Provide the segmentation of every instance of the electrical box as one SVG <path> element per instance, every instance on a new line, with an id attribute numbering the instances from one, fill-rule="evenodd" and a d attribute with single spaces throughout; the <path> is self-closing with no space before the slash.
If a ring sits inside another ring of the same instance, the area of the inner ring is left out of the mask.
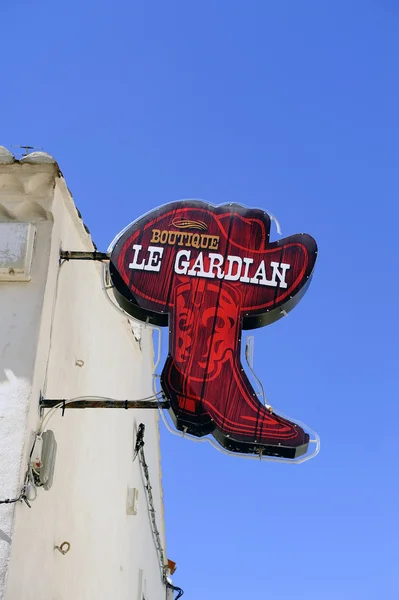
<path id="1" fill-rule="evenodd" d="M 55 463 L 57 448 L 57 444 L 54 435 L 52 431 L 49 430 L 44 432 L 42 436 L 43 440 L 42 457 L 42 466 L 40 472 L 40 480 L 45 490 L 49 490 L 52 486 L 53 482 Z"/>
<path id="2" fill-rule="evenodd" d="M 0 281 L 29 281 L 31 278 L 31 266 L 33 253 L 35 233 L 35 228 L 33 224 L 21 222 L 0 222 Z"/>
<path id="3" fill-rule="evenodd" d="M 53 431 L 47 430 L 37 439 L 32 459 L 31 464 L 37 485 L 44 487 L 45 490 L 49 490 L 53 483 L 57 445 Z"/>

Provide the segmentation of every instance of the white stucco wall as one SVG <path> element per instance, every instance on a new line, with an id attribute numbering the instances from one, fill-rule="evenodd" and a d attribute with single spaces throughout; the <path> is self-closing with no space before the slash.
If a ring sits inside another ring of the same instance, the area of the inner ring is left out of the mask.
<path id="1" fill-rule="evenodd" d="M 67 398 L 98 395 L 118 399 L 137 399 L 151 395 L 151 378 L 153 353 L 150 329 L 142 332 L 141 349 L 132 333 L 128 320 L 108 304 L 101 289 L 100 265 L 93 262 L 70 262 L 58 267 L 59 249 L 92 250 L 91 240 L 79 218 L 67 188 L 54 163 L 0 164 L 0 221 L 26 220 L 35 222 L 36 236 L 30 282 L 0 282 L 0 499 L 19 495 L 33 434 L 39 426 L 38 404 L 40 391 L 48 398 Z M 53 487 L 48 492 L 40 488 L 30 510 L 24 503 L 0 506 L 0 598 L 19 600 L 142 599 L 139 587 L 145 587 L 145 600 L 160 600 L 166 597 L 151 529 L 139 460 L 133 461 L 135 431 L 140 422 L 146 423 L 145 448 L 156 506 L 157 521 L 165 547 L 157 415 L 155 411 L 88 409 L 57 412 L 47 427 L 54 431 L 58 446 Z M 126 508 L 128 487 L 139 489 L 138 515 L 128 515 Z M 53 548 L 66 540 L 72 545 L 65 557 Z"/>

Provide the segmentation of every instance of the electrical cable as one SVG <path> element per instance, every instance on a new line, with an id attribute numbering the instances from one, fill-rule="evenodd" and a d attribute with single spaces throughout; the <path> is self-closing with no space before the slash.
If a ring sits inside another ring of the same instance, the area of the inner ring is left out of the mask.
<path id="1" fill-rule="evenodd" d="M 179 587 L 173 585 L 168 579 L 168 567 L 165 561 L 165 553 L 162 545 L 161 538 L 156 521 L 156 514 L 152 492 L 152 488 L 150 480 L 148 465 L 146 461 L 144 449 L 145 443 L 144 437 L 145 427 L 144 423 L 140 423 L 136 440 L 135 449 L 135 455 L 139 457 L 139 461 L 141 466 L 145 481 L 145 486 L 149 514 L 154 538 L 160 566 L 162 580 L 166 587 L 178 592 L 178 594 L 174 600 L 178 600 L 185 592 Z"/>
<path id="2" fill-rule="evenodd" d="M 115 286 L 107 284 L 107 273 L 109 273 L 109 264 L 102 262 L 102 289 L 105 295 L 107 300 L 115 310 L 125 318 L 126 318 L 131 322 L 138 325 L 139 327 L 143 327 L 143 322 L 136 319 L 130 315 L 129 315 L 118 305 L 114 303 L 109 295 L 107 290 L 111 289 Z"/>
<path id="3" fill-rule="evenodd" d="M 30 467 L 28 467 L 24 480 L 24 484 L 18 497 L 9 499 L 0 500 L 0 504 L 9 504 L 16 503 L 22 500 L 31 509 L 30 501 L 36 500 L 37 494 L 36 485 L 32 480 L 30 472 Z M 30 484 L 32 486 L 35 492 L 35 496 L 32 498 L 28 498 L 27 493 L 28 485 Z"/>
<path id="4" fill-rule="evenodd" d="M 16 498 L 10 499 L 0 500 L 0 504 L 4 504 L 15 503 L 21 500 L 23 495 L 21 491 L 21 494 Z"/>
<path id="5" fill-rule="evenodd" d="M 264 406 L 269 410 L 273 409 L 272 408 L 266 401 L 267 400 L 263 385 L 261 381 L 256 374 L 251 363 L 249 359 L 249 346 L 247 343 L 245 350 L 245 358 L 249 369 L 257 383 L 258 384 L 261 391 L 260 392 Z M 256 395 L 259 396 L 259 394 Z"/>
<path id="6" fill-rule="evenodd" d="M 19 501 L 24 501 L 27 506 L 31 508 L 30 502 L 35 500 L 37 496 L 37 487 L 34 476 L 32 474 L 33 469 L 32 468 L 31 461 L 36 442 L 39 436 L 38 433 L 35 433 L 33 443 L 29 455 L 28 462 L 28 466 L 25 475 L 24 479 L 24 483 L 19 496 L 16 498 L 10 499 L 0 500 L 0 504 L 4 504 L 15 503 Z M 29 485 L 34 491 L 34 497 L 28 497 Z"/>
<path id="7" fill-rule="evenodd" d="M 52 306 L 51 319 L 49 335 L 49 343 L 45 371 L 43 387 L 43 395 L 47 394 L 46 393 L 48 378 L 48 372 L 51 353 L 52 344 L 53 332 L 57 302 L 59 286 L 59 280 L 62 266 L 67 262 L 64 260 L 59 263 L 59 265 L 56 277 L 55 287 Z"/>
<path id="8" fill-rule="evenodd" d="M 174 591 L 178 592 L 178 594 L 175 599 L 176 600 L 178 600 L 183 596 L 184 592 L 181 587 L 175 586 L 169 582 L 167 582 L 166 585 L 166 587 L 173 590 Z"/>
<path id="9" fill-rule="evenodd" d="M 133 458 L 133 462 L 134 462 L 138 455 L 140 449 L 144 444 L 144 437 L 145 425 L 142 423 L 140 423 L 137 433 L 136 438 L 135 448 Z"/>

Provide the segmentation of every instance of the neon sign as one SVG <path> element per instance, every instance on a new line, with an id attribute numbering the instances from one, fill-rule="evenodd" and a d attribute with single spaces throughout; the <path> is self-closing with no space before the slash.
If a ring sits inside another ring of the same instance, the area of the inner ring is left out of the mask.
<path id="1" fill-rule="evenodd" d="M 161 387 L 171 406 L 170 413 L 177 429 L 198 437 L 212 435 L 223 448 L 233 452 L 294 459 L 307 453 L 310 435 L 299 425 L 277 414 L 260 402 L 241 364 L 240 353 L 242 330 L 257 328 L 274 322 L 289 312 L 301 299 L 310 283 L 317 255 L 316 241 L 308 234 L 298 234 L 273 242 L 269 242 L 270 218 L 265 212 L 235 204 L 215 206 L 199 201 L 180 201 L 163 206 L 147 214 L 128 227 L 115 242 L 110 261 L 110 273 L 117 301 L 129 314 L 143 321 L 169 328 L 169 352 L 161 376 Z"/>

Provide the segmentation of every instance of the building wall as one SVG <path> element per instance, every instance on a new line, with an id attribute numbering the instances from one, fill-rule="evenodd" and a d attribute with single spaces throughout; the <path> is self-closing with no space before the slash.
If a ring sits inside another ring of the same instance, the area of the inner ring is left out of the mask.
<path id="1" fill-rule="evenodd" d="M 19 495 L 33 438 L 40 421 L 38 406 L 40 392 L 47 398 L 70 398 L 87 395 L 124 399 L 138 399 L 152 395 L 151 375 L 153 364 L 151 330 L 143 329 L 137 342 L 128 319 L 108 303 L 102 290 L 101 267 L 98 263 L 70 261 L 59 266 L 59 250 L 93 250 L 91 240 L 78 215 L 65 183 L 54 162 L 44 162 L 42 153 L 36 157 L 30 154 L 29 162 L 0 165 L 0 178 L 13 172 L 14 185 L 19 182 L 19 191 L 12 195 L 7 187 L 1 188 L 0 203 L 4 207 L 2 220 L 15 218 L 19 206 L 27 202 L 25 219 L 35 219 L 36 235 L 31 282 L 0 282 L 0 486 L 2 498 Z M 7 600 L 126 599 L 141 600 L 144 592 L 146 600 L 160 600 L 166 597 L 151 528 L 139 460 L 133 461 L 135 433 L 140 422 L 146 423 L 145 449 L 151 477 L 158 525 L 165 548 L 157 413 L 151 410 L 88 409 L 59 411 L 49 421 L 48 428 L 54 431 L 58 446 L 53 487 L 48 492 L 41 488 L 30 509 L 23 503 L 0 506 L 0 597 Z M 127 488 L 139 488 L 137 515 L 127 514 Z M 64 556 L 54 548 L 66 540 L 71 550 Z"/>

